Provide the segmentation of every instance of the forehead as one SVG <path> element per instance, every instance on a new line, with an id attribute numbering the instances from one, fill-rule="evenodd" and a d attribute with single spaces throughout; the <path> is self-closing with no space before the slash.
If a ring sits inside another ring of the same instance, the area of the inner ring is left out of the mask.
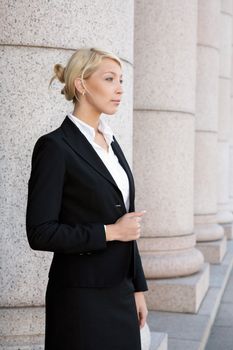
<path id="1" fill-rule="evenodd" d="M 112 59 L 108 58 L 103 58 L 98 68 L 98 71 L 103 74 L 110 71 L 120 75 L 121 73 L 122 75 L 122 70 L 120 66 L 117 62 Z"/>

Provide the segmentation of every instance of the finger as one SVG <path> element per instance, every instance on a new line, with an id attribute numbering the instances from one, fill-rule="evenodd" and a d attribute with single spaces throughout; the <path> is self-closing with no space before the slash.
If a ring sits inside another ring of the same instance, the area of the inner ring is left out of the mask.
<path id="1" fill-rule="evenodd" d="M 135 221 L 138 222 L 139 222 L 143 219 L 142 218 L 137 216 L 136 218 L 135 216 Z"/>
<path id="2" fill-rule="evenodd" d="M 125 214 L 129 217 L 138 217 L 142 216 L 147 212 L 144 210 L 140 212 L 132 212 Z"/>
<path id="3" fill-rule="evenodd" d="M 140 327 L 141 328 L 143 328 L 145 325 L 146 321 L 146 317 L 143 313 L 139 312 Z"/>
<path id="4" fill-rule="evenodd" d="M 144 327 L 146 322 L 146 320 L 145 319 L 141 319 L 140 322 L 140 329 Z"/>

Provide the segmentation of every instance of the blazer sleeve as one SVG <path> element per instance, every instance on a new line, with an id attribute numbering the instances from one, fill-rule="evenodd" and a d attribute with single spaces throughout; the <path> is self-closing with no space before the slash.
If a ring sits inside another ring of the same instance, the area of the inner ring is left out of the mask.
<path id="1" fill-rule="evenodd" d="M 62 203 L 63 187 L 66 172 L 64 152 L 59 143 L 53 138 L 43 134 L 37 141 L 33 150 L 31 165 L 31 174 L 28 183 L 28 193 L 26 213 L 26 230 L 29 243 L 31 248 L 36 250 L 49 251 L 61 253 L 75 253 L 99 250 L 107 248 L 105 229 L 103 223 L 97 223 L 77 224 L 71 225 L 59 222 L 59 215 Z"/>
<path id="2" fill-rule="evenodd" d="M 135 262 L 135 267 L 136 271 L 135 276 L 133 279 L 134 289 L 135 287 L 135 292 L 143 291 L 147 291 L 148 290 L 148 286 L 146 280 L 143 269 L 140 255 L 138 250 L 137 241 L 134 241 L 135 258 L 136 264 Z"/>

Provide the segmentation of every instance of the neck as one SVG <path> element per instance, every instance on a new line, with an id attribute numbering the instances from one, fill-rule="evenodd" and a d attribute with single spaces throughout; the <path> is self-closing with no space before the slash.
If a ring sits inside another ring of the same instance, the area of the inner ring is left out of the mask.
<path id="1" fill-rule="evenodd" d="M 86 105 L 84 109 L 82 106 L 79 106 L 75 105 L 74 109 L 72 114 L 76 117 L 89 125 L 95 129 L 95 133 L 96 132 L 98 131 L 98 127 L 100 115 L 100 114 L 102 114 L 97 111 L 90 108 L 87 111 Z"/>

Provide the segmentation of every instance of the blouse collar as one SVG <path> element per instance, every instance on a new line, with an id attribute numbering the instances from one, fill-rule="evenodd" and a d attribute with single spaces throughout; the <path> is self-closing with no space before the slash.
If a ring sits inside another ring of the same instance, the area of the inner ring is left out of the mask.
<path id="1" fill-rule="evenodd" d="M 80 130 L 88 140 L 90 143 L 94 142 L 95 134 L 95 129 L 88 124 L 83 121 L 77 117 L 70 113 L 69 112 L 68 116 L 75 124 Z M 98 130 L 102 133 L 103 133 L 105 139 L 108 145 L 109 146 L 113 140 L 113 132 L 109 125 L 103 120 L 100 117 L 99 119 Z"/>

